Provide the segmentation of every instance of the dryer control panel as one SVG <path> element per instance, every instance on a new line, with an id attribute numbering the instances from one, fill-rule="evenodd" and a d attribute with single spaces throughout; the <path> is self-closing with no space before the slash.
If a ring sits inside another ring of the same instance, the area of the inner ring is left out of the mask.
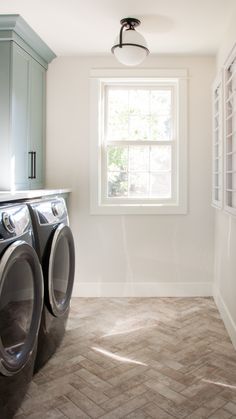
<path id="1" fill-rule="evenodd" d="M 67 211 L 64 199 L 62 198 L 55 198 L 57 199 L 43 200 L 39 202 L 30 203 L 30 206 L 34 213 L 37 217 L 37 222 L 41 225 L 49 224 L 53 224 L 61 222 L 68 222 L 68 218 Z"/>

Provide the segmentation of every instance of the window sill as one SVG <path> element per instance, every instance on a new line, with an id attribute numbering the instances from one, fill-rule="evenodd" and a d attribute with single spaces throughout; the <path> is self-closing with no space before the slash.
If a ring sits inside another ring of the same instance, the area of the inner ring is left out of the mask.
<path id="1" fill-rule="evenodd" d="M 149 205 L 145 204 L 125 204 L 127 205 L 121 204 L 103 204 L 99 205 L 92 205 L 90 209 L 90 214 L 93 215 L 182 215 L 187 215 L 187 204 L 177 205 L 173 204 L 169 205 L 157 204 L 153 204 Z"/>

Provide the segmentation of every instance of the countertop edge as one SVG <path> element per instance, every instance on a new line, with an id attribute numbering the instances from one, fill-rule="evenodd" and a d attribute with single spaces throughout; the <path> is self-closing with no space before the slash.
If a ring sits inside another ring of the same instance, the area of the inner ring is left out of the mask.
<path id="1" fill-rule="evenodd" d="M 42 198 L 47 196 L 56 195 L 66 194 L 71 192 L 72 190 L 68 188 L 64 188 L 62 189 L 51 189 L 29 190 L 7 191 L 0 191 L 0 203 L 9 202 L 14 201 L 31 199 L 38 198 Z"/>

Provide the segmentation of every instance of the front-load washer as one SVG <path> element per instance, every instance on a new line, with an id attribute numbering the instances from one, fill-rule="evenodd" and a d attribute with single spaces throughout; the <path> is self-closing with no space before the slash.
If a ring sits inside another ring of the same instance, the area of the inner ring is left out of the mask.
<path id="1" fill-rule="evenodd" d="M 32 245 L 32 229 L 31 220 L 27 205 L 23 204 L 0 205 L 0 419 L 9 419 L 13 417 L 26 393 L 27 387 L 32 377 L 37 346 L 37 339 L 43 303 L 43 279 L 41 267 L 38 257 Z"/>
<path id="2" fill-rule="evenodd" d="M 38 340 L 38 347 L 35 365 L 35 373 L 46 363 L 56 350 L 62 341 L 65 332 L 66 324 L 69 312 L 70 302 L 73 287 L 75 264 L 75 256 L 73 236 L 69 226 L 67 209 L 63 198 L 46 199 L 28 203 L 32 221 L 34 236 L 35 248 L 42 266 L 44 281 L 44 302 Z"/>

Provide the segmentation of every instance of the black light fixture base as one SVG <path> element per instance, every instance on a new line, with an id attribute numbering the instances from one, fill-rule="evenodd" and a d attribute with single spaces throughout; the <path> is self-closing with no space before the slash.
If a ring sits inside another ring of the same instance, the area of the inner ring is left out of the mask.
<path id="1" fill-rule="evenodd" d="M 119 36 L 117 42 L 111 49 L 112 53 L 116 55 L 116 57 L 122 64 L 129 65 L 137 65 L 142 62 L 145 57 L 146 52 L 146 57 L 150 52 L 146 46 L 146 42 L 142 35 L 136 32 L 135 28 L 141 24 L 140 20 L 135 18 L 128 17 L 124 18 L 120 21 L 121 26 Z M 133 47 L 131 52 L 134 53 L 134 57 L 131 56 L 131 61 L 130 63 L 128 57 L 126 57 L 129 47 Z M 125 35 L 125 42 L 123 42 L 123 31 Z M 140 50 L 145 51 L 145 52 L 140 54 Z M 138 43 L 134 42 L 137 38 Z M 121 52 L 124 47 L 124 53 Z M 134 52 L 134 48 L 136 48 L 135 54 Z M 136 37 L 135 32 L 137 35 Z M 117 53 L 114 52 L 117 51 Z M 131 63 L 134 62 L 134 64 Z"/>
<path id="2" fill-rule="evenodd" d="M 122 43 L 122 47 L 127 46 L 133 46 L 141 48 L 145 50 L 147 55 L 149 54 L 149 49 L 146 47 L 142 45 L 131 43 Z M 121 47 L 121 45 L 119 44 L 114 45 L 111 49 L 111 51 L 114 55 L 114 50 L 119 47 L 120 49 Z"/>
<path id="3" fill-rule="evenodd" d="M 124 27 L 126 28 L 133 29 L 138 26 L 139 26 L 141 22 L 138 19 L 134 18 L 126 17 L 128 18 L 125 18 L 121 19 L 120 24 Z"/>

